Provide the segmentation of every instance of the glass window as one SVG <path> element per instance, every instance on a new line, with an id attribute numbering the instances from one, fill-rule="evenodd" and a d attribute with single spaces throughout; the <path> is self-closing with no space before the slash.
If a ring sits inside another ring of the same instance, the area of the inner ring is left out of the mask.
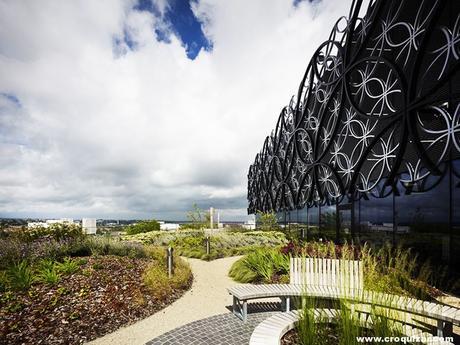
<path id="1" fill-rule="evenodd" d="M 331 240 L 335 241 L 336 237 L 336 226 L 337 222 L 336 213 L 336 205 L 324 205 L 320 207 L 320 236 L 325 240 Z"/>
<path id="2" fill-rule="evenodd" d="M 448 251 L 449 245 L 446 247 L 449 241 L 449 175 L 446 165 L 440 168 L 444 172 L 442 176 L 429 175 L 423 180 L 413 185 L 405 185 L 399 181 L 398 188 L 400 195 L 395 198 L 395 217 L 397 222 L 396 235 L 397 241 L 403 241 L 405 245 L 414 248 L 422 258 L 430 257 L 436 261 L 440 261 L 449 255 Z"/>
<path id="3" fill-rule="evenodd" d="M 369 194 L 363 194 L 361 198 L 354 203 L 355 210 L 356 238 L 361 242 L 369 241 L 377 245 L 381 245 L 388 241 L 393 242 L 393 198 L 392 194 L 383 198 L 379 198 Z"/>

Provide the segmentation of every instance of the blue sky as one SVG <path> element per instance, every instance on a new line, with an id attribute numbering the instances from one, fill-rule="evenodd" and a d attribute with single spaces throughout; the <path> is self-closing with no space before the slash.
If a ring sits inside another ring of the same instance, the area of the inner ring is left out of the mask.
<path id="1" fill-rule="evenodd" d="M 171 34 L 175 34 L 180 39 L 186 50 L 187 56 L 191 60 L 195 59 L 201 49 L 208 51 L 212 51 L 212 42 L 207 38 L 203 32 L 201 23 L 192 11 L 190 0 L 172 0 L 168 1 L 164 14 L 162 14 L 155 4 L 150 0 L 141 0 L 133 7 L 137 10 L 150 12 L 156 16 L 160 16 L 168 26 L 172 29 L 172 33 L 156 28 L 155 33 L 157 40 L 169 43 Z"/>

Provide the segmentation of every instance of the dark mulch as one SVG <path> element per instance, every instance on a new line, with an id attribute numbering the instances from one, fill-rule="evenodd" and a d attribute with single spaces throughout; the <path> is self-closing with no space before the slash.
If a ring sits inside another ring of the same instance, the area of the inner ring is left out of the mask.
<path id="1" fill-rule="evenodd" d="M 87 263 L 81 266 L 80 271 L 70 276 L 63 277 L 59 283 L 53 286 L 38 284 L 31 287 L 28 292 L 16 293 L 0 293 L 0 344 L 79 344 L 103 335 L 148 316 L 165 307 L 181 296 L 186 290 L 177 290 L 163 300 L 156 299 L 142 283 L 142 273 L 150 261 L 146 259 L 134 259 L 126 257 L 103 256 L 103 257 L 86 257 Z"/>
<path id="2" fill-rule="evenodd" d="M 300 341 L 298 333 L 296 329 L 292 329 L 294 330 L 291 330 L 284 335 L 281 340 L 281 345 L 299 345 L 300 343 Z"/>

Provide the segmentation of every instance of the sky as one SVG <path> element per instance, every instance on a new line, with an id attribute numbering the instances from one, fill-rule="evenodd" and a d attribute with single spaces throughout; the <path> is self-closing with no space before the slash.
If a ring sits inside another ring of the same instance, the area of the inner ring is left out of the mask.
<path id="1" fill-rule="evenodd" d="M 336 0 L 309 1 L 289 0 L 86 0 L 68 1 L 0 0 L 0 217 L 56 217 L 184 220 L 193 203 L 204 209 L 211 206 L 220 210 L 222 220 L 247 220 L 246 184 L 248 168 L 261 148 L 265 138 L 275 126 L 280 111 L 295 93 L 312 54 L 327 37 L 338 18 L 347 14 L 352 1 Z"/>

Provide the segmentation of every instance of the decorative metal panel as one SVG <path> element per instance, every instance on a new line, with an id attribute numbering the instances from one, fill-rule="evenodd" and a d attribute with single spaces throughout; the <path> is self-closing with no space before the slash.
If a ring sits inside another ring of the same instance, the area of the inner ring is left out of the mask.
<path id="1" fill-rule="evenodd" d="M 361 1 L 353 1 L 348 18 L 342 16 L 336 23 L 328 39 L 316 50 L 307 67 L 297 93 L 282 110 L 274 130 L 266 139 L 262 149 L 248 170 L 248 212 L 291 210 L 321 204 L 335 204 L 344 198 L 383 197 L 403 190 L 407 193 L 418 192 L 434 187 L 447 169 L 446 162 L 460 157 L 460 1 L 377 0 L 371 2 L 364 8 Z"/>

